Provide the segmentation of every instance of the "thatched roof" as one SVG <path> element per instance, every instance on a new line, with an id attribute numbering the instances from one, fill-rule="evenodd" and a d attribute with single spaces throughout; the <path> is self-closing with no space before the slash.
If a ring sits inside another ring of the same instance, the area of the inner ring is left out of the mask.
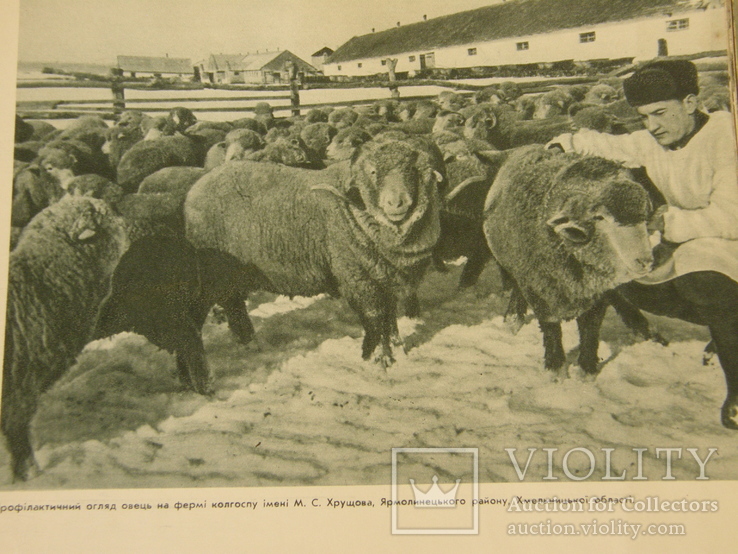
<path id="1" fill-rule="evenodd" d="M 148 73 L 171 74 L 192 74 L 194 70 L 190 59 L 184 58 L 154 57 L 138 56 L 117 56 L 118 68 L 125 71 Z"/>
<path id="2" fill-rule="evenodd" d="M 541 34 L 559 30 L 688 10 L 707 6 L 708 0 L 513 0 L 489 6 L 390 29 L 353 38 L 337 49 L 327 62 L 333 63 L 366 58 L 378 57 L 495 40 L 514 37 Z"/>

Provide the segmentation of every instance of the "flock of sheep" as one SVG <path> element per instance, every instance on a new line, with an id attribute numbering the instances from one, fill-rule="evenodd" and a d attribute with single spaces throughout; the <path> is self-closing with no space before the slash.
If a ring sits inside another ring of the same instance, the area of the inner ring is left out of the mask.
<path id="1" fill-rule="evenodd" d="M 61 132 L 45 122 L 16 120 L 10 267 L 1 416 L 16 479 L 28 479 L 37 472 L 29 430 L 39 396 L 65 372 L 88 341 L 131 330 L 174 354 L 181 384 L 203 395 L 213 390 L 200 331 L 211 308 L 219 304 L 237 341 L 248 343 L 255 333 L 244 304 L 250 292 L 261 290 L 293 296 L 324 293 L 345 298 L 365 329 L 361 356 L 387 367 L 393 363 L 393 349 L 403 345 L 396 326 L 399 307 L 412 317 L 420 313 L 416 291 L 429 265 L 444 271 L 444 261 L 467 257 L 459 287 L 472 286 L 489 260 L 499 263 L 511 294 L 507 317 L 515 324 L 531 306 L 543 330 L 546 368 L 560 372 L 565 363 L 559 322 L 577 317 L 581 340 L 579 363 L 586 373 L 597 374 L 599 326 L 609 303 L 643 338 L 654 338 L 644 317 L 613 290 L 621 283 L 647 272 L 652 260 L 645 224 L 657 201 L 646 180 L 610 161 L 547 150 L 542 146 L 560 133 L 586 128 L 618 134 L 640 128 L 639 116 L 625 104 L 617 79 L 588 86 L 557 87 L 532 99 L 511 82 L 480 91 L 472 99 L 445 91 L 434 101 L 379 101 L 365 108 L 311 109 L 305 117 L 276 118 L 268 104 L 258 103 L 253 116 L 229 122 L 199 121 L 189 109 L 175 108 L 165 117 L 153 118 L 136 111 L 123 112 L 112 127 L 96 116 L 81 117 Z M 723 90 L 714 86 L 704 99 L 705 109 L 722 109 Z M 623 228 L 633 232 L 623 240 Z"/>

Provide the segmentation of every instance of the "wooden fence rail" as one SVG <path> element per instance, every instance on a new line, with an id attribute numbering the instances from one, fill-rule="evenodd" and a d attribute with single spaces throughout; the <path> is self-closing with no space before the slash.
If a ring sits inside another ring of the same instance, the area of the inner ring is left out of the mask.
<path id="1" fill-rule="evenodd" d="M 199 103 L 284 101 L 285 103 L 271 107 L 277 112 L 291 111 L 293 115 L 299 115 L 301 110 L 331 106 L 344 107 L 370 104 L 376 100 L 372 98 L 305 104 L 301 104 L 299 87 L 295 86 L 281 94 L 232 96 L 172 98 L 125 98 L 125 90 L 120 83 L 114 83 L 111 89 L 112 94 L 110 99 L 55 100 L 49 101 L 20 101 L 16 103 L 16 111 L 21 117 L 33 119 L 71 119 L 84 115 L 97 115 L 105 119 L 114 120 L 128 107 L 146 104 L 194 105 L 191 109 L 195 112 L 213 112 L 248 113 L 254 111 L 255 106 L 220 106 L 198 107 Z M 598 77 L 575 77 L 571 78 L 520 83 L 521 89 L 528 95 L 547 91 L 559 84 L 570 84 L 593 83 Z M 457 94 L 467 96 L 484 87 L 478 85 L 469 85 L 467 90 L 456 89 Z M 138 109 L 148 112 L 168 112 L 171 107 L 147 106 Z M 395 81 L 390 87 L 391 97 L 396 99 L 400 96 L 398 86 L 407 86 Z M 407 101 L 429 99 L 436 95 L 421 95 L 403 96 L 403 100 Z M 386 83 L 379 83 L 376 88 L 388 88 Z M 467 86 L 460 83 L 455 87 Z"/>

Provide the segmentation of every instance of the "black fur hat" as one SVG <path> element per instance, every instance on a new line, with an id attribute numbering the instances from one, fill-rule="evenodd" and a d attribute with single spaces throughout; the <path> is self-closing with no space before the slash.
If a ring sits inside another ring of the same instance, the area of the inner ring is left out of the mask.
<path id="1" fill-rule="evenodd" d="M 681 100 L 690 94 L 698 95 L 699 91 L 697 71 L 695 65 L 687 60 L 662 60 L 647 64 L 635 71 L 633 75 L 623 82 L 625 96 L 630 106 L 637 107 L 656 102 L 675 99 Z"/>

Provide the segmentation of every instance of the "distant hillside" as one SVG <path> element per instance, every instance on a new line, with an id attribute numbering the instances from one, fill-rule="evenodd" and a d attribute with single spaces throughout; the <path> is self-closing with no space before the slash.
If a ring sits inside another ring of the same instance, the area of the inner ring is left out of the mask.
<path id="1" fill-rule="evenodd" d="M 110 65 L 100 64 L 72 63 L 62 62 L 26 62 L 18 61 L 18 72 L 40 72 L 44 67 L 48 67 L 61 70 L 72 73 L 88 73 L 104 75 L 109 74 L 110 68 L 114 66 L 114 61 Z"/>

